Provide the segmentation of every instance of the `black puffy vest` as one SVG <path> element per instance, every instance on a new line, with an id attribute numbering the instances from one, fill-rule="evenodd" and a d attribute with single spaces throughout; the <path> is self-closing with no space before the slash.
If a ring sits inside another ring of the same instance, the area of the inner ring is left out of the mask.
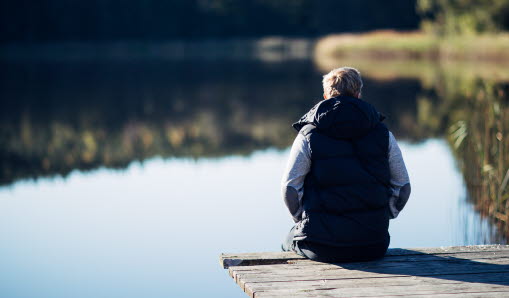
<path id="1" fill-rule="evenodd" d="M 388 204 L 391 193 L 389 186 L 390 180 L 390 172 L 388 162 L 388 130 L 382 122 L 383 118 L 372 105 L 362 100 L 345 96 L 339 96 L 319 103 L 292 126 L 305 136 L 309 142 L 311 155 L 311 168 L 305 179 L 303 201 L 303 218 L 297 225 L 294 239 L 320 243 L 335 246 L 359 246 L 375 244 L 385 241 L 389 238 L 389 211 Z"/>

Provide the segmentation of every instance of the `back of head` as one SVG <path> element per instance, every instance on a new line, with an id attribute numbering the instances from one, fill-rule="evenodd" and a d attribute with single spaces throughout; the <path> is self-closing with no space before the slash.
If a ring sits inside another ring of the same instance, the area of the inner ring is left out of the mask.
<path id="1" fill-rule="evenodd" d="M 353 97 L 358 98 L 360 97 L 361 91 L 363 84 L 360 73 L 357 69 L 349 67 L 343 67 L 334 69 L 324 76 L 322 81 L 323 85 L 324 93 L 325 98 L 330 98 L 335 97 L 340 95 Z"/>
<path id="2" fill-rule="evenodd" d="M 363 85 L 359 70 L 349 67 L 341 67 L 333 70 L 323 77 L 324 97 L 328 100 L 323 100 L 316 105 L 298 121 L 292 125 L 299 132 L 306 124 L 311 124 L 320 130 L 321 133 L 333 138 L 357 138 L 365 135 L 375 128 L 383 118 L 371 104 L 362 100 L 358 100 Z"/>

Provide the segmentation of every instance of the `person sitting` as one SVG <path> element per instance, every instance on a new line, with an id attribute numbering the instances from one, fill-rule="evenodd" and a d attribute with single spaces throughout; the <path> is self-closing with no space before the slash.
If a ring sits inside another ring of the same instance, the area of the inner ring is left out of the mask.
<path id="1" fill-rule="evenodd" d="M 384 117 L 372 105 L 361 99 L 362 79 L 359 71 L 350 67 L 342 67 L 331 71 L 323 77 L 324 99 L 292 125 L 298 132 L 290 151 L 288 163 L 282 179 L 282 194 L 284 201 L 296 224 L 292 228 L 282 245 L 283 251 L 293 251 L 312 260 L 327 262 L 345 262 L 374 260 L 385 256 L 391 238 L 388 231 L 390 219 L 396 218 L 409 199 L 411 189 L 409 178 L 401 152 L 394 136 L 383 123 Z"/>

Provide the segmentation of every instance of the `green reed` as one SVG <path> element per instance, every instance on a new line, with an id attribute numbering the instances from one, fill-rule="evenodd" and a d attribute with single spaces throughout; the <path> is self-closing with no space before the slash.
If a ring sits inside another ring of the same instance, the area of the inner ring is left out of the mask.
<path id="1" fill-rule="evenodd" d="M 470 199 L 474 202 L 477 209 L 484 215 L 488 216 L 498 223 L 503 233 L 509 236 L 509 189 L 508 185 L 509 177 L 509 96 L 507 83 L 497 83 L 478 80 L 471 82 L 470 88 L 462 90 L 455 94 L 453 100 L 460 102 L 449 115 L 449 122 L 448 140 L 456 156 L 463 173 Z"/>

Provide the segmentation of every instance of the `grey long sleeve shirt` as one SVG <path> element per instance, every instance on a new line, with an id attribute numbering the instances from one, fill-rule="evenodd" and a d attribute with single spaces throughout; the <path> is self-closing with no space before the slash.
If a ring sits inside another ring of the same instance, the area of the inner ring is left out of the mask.
<path id="1" fill-rule="evenodd" d="M 294 221 L 297 222 L 302 218 L 302 199 L 304 192 L 304 183 L 305 177 L 310 170 L 311 164 L 311 157 L 309 144 L 306 138 L 302 134 L 298 134 L 290 150 L 290 155 L 285 172 L 284 172 L 281 183 L 281 190 L 284 201 L 292 216 Z M 389 203 L 392 218 L 396 218 L 405 205 L 409 198 L 411 190 L 409 177 L 405 165 L 401 151 L 393 134 L 389 131 L 389 144 L 388 153 L 390 173 L 391 177 L 390 181 L 392 193 Z"/>

